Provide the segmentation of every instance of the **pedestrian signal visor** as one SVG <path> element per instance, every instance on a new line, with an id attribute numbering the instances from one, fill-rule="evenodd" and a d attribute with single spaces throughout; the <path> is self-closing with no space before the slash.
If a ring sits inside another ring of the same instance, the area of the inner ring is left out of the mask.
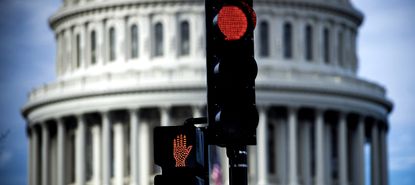
<path id="1" fill-rule="evenodd" d="M 246 34 L 249 30 L 253 30 L 256 25 L 256 15 L 253 9 L 244 2 L 240 2 L 230 1 L 223 5 L 214 19 L 214 25 L 219 32 L 223 35 L 223 39 L 227 41 L 233 41 L 242 39 Z"/>

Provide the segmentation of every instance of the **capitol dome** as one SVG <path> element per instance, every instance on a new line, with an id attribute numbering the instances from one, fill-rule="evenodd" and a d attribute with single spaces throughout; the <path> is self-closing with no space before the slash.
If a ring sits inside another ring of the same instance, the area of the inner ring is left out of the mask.
<path id="1" fill-rule="evenodd" d="M 153 127 L 158 126 L 181 125 L 186 118 L 206 116 L 206 69 L 204 0 L 65 0 L 60 9 L 50 17 L 49 22 L 56 38 L 56 81 L 30 91 L 28 103 L 23 107 L 23 114 L 27 121 L 28 138 L 30 143 L 29 158 L 29 181 L 31 185 L 53 185 L 84 184 L 105 185 L 153 185 L 153 176 L 161 171 L 153 163 Z M 257 24 L 255 32 L 255 53 L 259 71 L 256 80 L 256 100 L 260 118 L 257 134 L 257 146 L 249 146 L 249 185 L 365 185 L 366 160 L 370 160 L 370 181 L 372 185 L 388 185 L 386 140 L 389 126 L 388 117 L 393 103 L 387 98 L 385 89 L 381 86 L 358 77 L 357 35 L 364 16 L 347 0 L 255 0 L 254 7 L 257 14 Z M 218 148 L 222 166 L 223 183 L 227 184 L 227 159 L 223 148 Z M 371 157 L 367 158 L 364 153 L 365 146 L 370 146 Z"/>

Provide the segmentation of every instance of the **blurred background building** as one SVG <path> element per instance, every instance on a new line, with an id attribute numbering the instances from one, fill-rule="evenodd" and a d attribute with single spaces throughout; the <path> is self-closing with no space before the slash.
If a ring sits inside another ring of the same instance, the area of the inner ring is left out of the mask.
<path id="1" fill-rule="evenodd" d="M 29 99 L 22 111 L 27 123 L 29 144 L 29 181 L 31 185 L 73 184 L 120 185 L 150 185 L 159 169 L 153 165 L 152 142 L 152 128 L 156 126 L 180 125 L 185 118 L 206 116 L 205 29 L 204 0 L 64 0 L 62 7 L 49 20 L 57 41 L 56 60 L 57 81 L 35 89 L 30 94 Z M 258 18 L 255 34 L 255 48 L 259 72 L 256 82 L 257 102 L 260 118 L 257 134 L 257 145 L 249 147 L 249 182 L 255 185 L 333 185 L 365 185 L 365 161 L 370 160 L 370 182 L 374 185 L 388 185 L 387 149 L 388 117 L 393 105 L 386 97 L 385 90 L 382 86 L 361 79 L 357 76 L 358 60 L 356 53 L 356 37 L 364 16 L 346 0 L 255 0 L 255 8 Z M 218 149 L 223 184 L 227 184 L 227 160 L 223 149 Z M 364 155 L 365 144 L 370 146 L 370 158 Z"/>

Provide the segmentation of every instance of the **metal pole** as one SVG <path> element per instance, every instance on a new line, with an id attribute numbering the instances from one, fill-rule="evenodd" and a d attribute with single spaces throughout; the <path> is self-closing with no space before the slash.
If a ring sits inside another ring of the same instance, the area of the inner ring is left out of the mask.
<path id="1" fill-rule="evenodd" d="M 241 145 L 243 146 L 228 146 L 227 149 L 227 155 L 229 159 L 229 179 L 230 185 L 246 185 L 248 184 L 247 171 L 248 173 L 247 154 L 247 149 L 246 145 Z"/>

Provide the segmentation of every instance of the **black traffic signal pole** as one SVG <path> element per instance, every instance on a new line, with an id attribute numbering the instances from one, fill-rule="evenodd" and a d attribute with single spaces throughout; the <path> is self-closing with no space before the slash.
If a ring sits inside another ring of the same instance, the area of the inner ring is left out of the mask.
<path id="1" fill-rule="evenodd" d="M 230 185 L 247 185 L 248 183 L 248 178 L 247 180 L 248 175 L 248 171 L 247 156 L 248 156 L 246 144 L 241 146 L 230 146 L 226 147 L 227 157 L 228 155 L 229 161 L 229 181 Z"/>

